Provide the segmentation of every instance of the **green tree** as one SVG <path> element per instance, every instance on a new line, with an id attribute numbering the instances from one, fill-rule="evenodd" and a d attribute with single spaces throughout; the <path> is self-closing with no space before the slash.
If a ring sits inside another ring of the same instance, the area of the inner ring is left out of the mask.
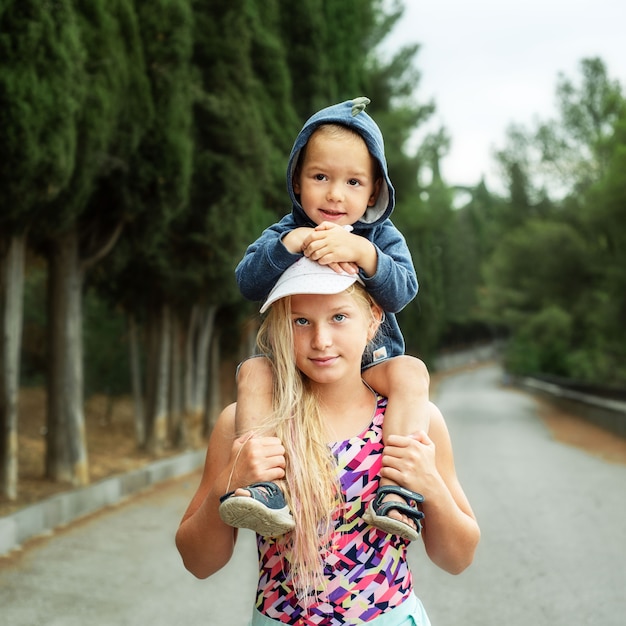
<path id="1" fill-rule="evenodd" d="M 272 212 L 274 216 L 280 217 L 284 214 L 288 204 L 285 189 L 285 174 L 287 159 L 293 140 L 301 125 L 294 108 L 292 90 L 292 77 L 290 73 L 287 52 L 281 37 L 281 15 L 280 2 L 276 0 L 269 0 L 265 2 L 247 2 L 247 28 L 250 34 L 250 45 L 249 52 L 252 74 L 252 88 L 251 95 L 262 117 L 262 127 L 268 139 L 267 150 L 265 158 L 269 172 L 269 179 L 262 184 L 264 206 Z"/>
<path id="2" fill-rule="evenodd" d="M 328 76 L 331 69 L 325 46 L 327 25 L 324 10 L 324 0 L 304 0 L 295 3 L 288 0 L 279 0 L 279 36 L 286 53 L 289 74 L 292 86 L 292 99 L 296 114 L 301 122 L 308 118 L 314 112 L 338 99 L 338 95 L 329 86 Z"/>
<path id="3" fill-rule="evenodd" d="M 613 135 L 608 145 L 607 161 L 601 178 L 589 188 L 581 203 L 582 227 L 592 244 L 592 255 L 589 260 L 594 276 L 588 288 L 592 293 L 591 301 L 593 305 L 588 311 L 586 317 L 589 330 L 589 349 L 586 357 L 591 366 L 586 364 L 583 358 L 577 359 L 577 372 L 581 378 L 589 379 L 592 367 L 595 376 L 609 382 L 623 385 L 626 378 L 626 339 L 624 322 L 626 315 L 626 111 L 622 110 L 621 116 L 615 125 Z"/>
<path id="4" fill-rule="evenodd" d="M 448 139 L 444 131 L 429 137 L 430 144 L 420 149 L 410 149 L 410 140 L 417 129 L 428 120 L 434 111 L 433 102 L 420 103 L 413 97 L 421 77 L 416 65 L 416 57 L 420 49 L 418 44 L 405 46 L 389 57 L 376 52 L 391 34 L 394 26 L 402 16 L 403 4 L 397 1 L 388 8 L 377 2 L 374 24 L 364 39 L 366 48 L 370 45 L 372 52 L 366 59 L 365 92 L 372 100 L 371 110 L 383 133 L 390 174 L 396 190 L 396 209 L 391 218 L 404 235 L 412 254 L 420 286 L 417 298 L 400 313 L 399 319 L 407 344 L 407 350 L 424 358 L 431 357 L 444 327 L 444 317 L 440 314 L 444 306 L 443 270 L 443 227 L 451 209 L 451 195 L 442 179 L 432 177 L 431 185 L 424 185 L 420 180 L 426 170 L 437 171 L 439 157 L 446 152 Z"/>
<path id="5" fill-rule="evenodd" d="M 17 392 L 19 385 L 19 362 L 21 342 L 24 261 L 28 230 L 33 221 L 49 211 L 49 204 L 68 183 L 74 169 L 77 151 L 76 123 L 85 54 L 71 1 L 63 0 L 53 3 L 21 0 L 4 2 L 0 9 L 0 205 L 0 490 L 10 499 L 17 497 Z"/>
<path id="6" fill-rule="evenodd" d="M 535 359 L 536 365 L 565 373 L 572 377 L 605 382 L 623 379 L 623 371 L 618 364 L 623 355 L 618 347 L 623 323 L 616 323 L 623 311 L 623 259 L 615 254 L 620 236 L 623 177 L 623 125 L 625 103 L 619 84 L 608 77 L 604 63 L 598 58 L 581 60 L 581 76 L 577 82 L 560 74 L 557 85 L 558 118 L 539 124 L 531 131 L 518 126 L 509 129 L 508 144 L 497 156 L 509 176 L 510 202 L 497 221 L 502 238 L 486 270 L 487 294 L 486 303 L 493 315 L 499 305 L 513 336 L 512 344 L 518 364 L 521 344 L 536 354 L 542 353 L 541 339 L 531 346 L 529 339 L 529 317 L 538 320 L 557 319 L 546 311 L 556 306 L 569 315 L 572 329 L 568 359 Z M 518 276 L 524 256 L 534 261 L 522 274 L 524 283 Z M 546 341 L 545 350 L 551 349 Z"/>
<path id="7" fill-rule="evenodd" d="M 570 225 L 557 221 L 533 220 L 502 237 L 485 269 L 486 289 L 484 293 L 483 305 L 494 324 L 508 326 L 513 332 L 511 348 L 515 355 L 509 361 L 516 364 L 517 373 L 538 373 L 566 374 L 566 361 L 561 353 L 563 348 L 573 351 L 582 349 L 585 345 L 584 318 L 589 302 L 589 291 L 584 287 L 590 285 L 593 275 L 587 261 L 589 257 L 589 246 L 583 235 Z M 544 340 L 550 333 L 553 323 L 572 330 L 560 336 L 558 359 L 553 343 Z M 555 311 L 567 312 L 568 318 L 567 324 L 561 322 Z M 521 372 L 519 368 L 525 363 L 539 369 Z M 521 353 L 525 348 L 533 357 L 522 357 Z M 538 332 L 545 327 L 547 332 Z"/>
<path id="8" fill-rule="evenodd" d="M 233 3 L 193 3 L 196 27 L 192 62 L 197 69 L 194 108 L 194 167 L 188 211 L 173 225 L 176 236 L 169 257 L 176 260 L 178 286 L 186 296 L 185 307 L 189 321 L 186 326 L 196 339 L 187 361 L 194 363 L 194 384 L 189 384 L 188 407 L 204 414 L 205 426 L 209 427 L 208 395 L 206 385 L 218 377 L 208 375 L 210 346 L 217 351 L 219 334 L 224 335 L 215 320 L 223 320 L 219 309 L 241 302 L 234 277 L 234 268 L 249 243 L 268 225 L 285 212 L 284 169 L 289 148 L 297 127 L 290 97 L 290 79 L 283 48 L 277 33 L 279 26 L 278 4 L 243 0 Z M 241 318 L 249 309 L 240 306 L 233 309 L 228 332 L 237 331 Z"/>
<path id="9" fill-rule="evenodd" d="M 575 311 L 585 292 L 579 288 L 588 283 L 591 270 L 586 262 L 588 255 L 588 244 L 583 235 L 570 225 L 557 221 L 534 220 L 509 233 L 501 239 L 489 264 L 485 269 L 489 291 L 485 303 L 493 315 L 501 317 L 508 321 L 554 304 L 566 310 Z"/>
<path id="10" fill-rule="evenodd" d="M 614 127 L 621 114 L 624 104 L 620 83 L 609 79 L 605 63 L 600 58 L 587 58 L 580 61 L 580 77 L 578 83 L 560 73 L 556 88 L 557 118 L 537 122 L 532 129 L 519 124 L 512 124 L 508 130 L 505 147 L 498 152 L 497 157 L 502 168 L 505 180 L 509 180 L 514 202 L 525 197 L 528 206 L 538 206 L 542 198 L 549 196 L 553 199 L 562 198 L 571 193 L 580 193 L 602 175 L 607 163 Z"/>
<path id="11" fill-rule="evenodd" d="M 599 178 L 606 168 L 614 126 L 624 107 L 620 84 L 608 77 L 606 65 L 600 58 L 585 58 L 580 61 L 580 80 L 578 85 L 563 74 L 559 75 L 556 92 L 559 120 L 540 124 L 536 136 L 543 163 L 554 180 L 573 190 L 580 191 Z"/>
<path id="12" fill-rule="evenodd" d="M 505 366 L 512 373 L 522 375 L 548 373 L 558 376 L 566 376 L 571 372 L 568 363 L 572 348 L 573 319 L 570 313 L 556 305 L 550 305 L 536 312 L 531 314 L 525 319 L 512 339 L 505 358 Z"/>
<path id="13" fill-rule="evenodd" d="M 122 230 L 124 219 L 115 203 L 104 201 L 107 179 L 126 167 L 151 117 L 150 98 L 134 8 L 132 0 L 96 1 L 81 0 L 76 2 L 73 17 L 85 50 L 75 129 L 77 145 L 77 156 L 70 180 L 31 230 L 32 239 L 45 254 L 49 264 L 48 295 L 48 343 L 46 476 L 50 478 L 84 485 L 89 479 L 83 408 L 82 291 L 86 272 L 110 251 Z"/>
<path id="14" fill-rule="evenodd" d="M 170 335 L 178 330 L 175 311 L 181 300 L 177 284 L 178 260 L 172 252 L 175 222 L 188 211 L 193 161 L 192 124 L 193 120 L 194 72 L 191 63 L 193 44 L 193 16 L 189 0 L 159 0 L 138 8 L 137 15 L 154 113 L 150 125 L 135 151 L 130 155 L 129 167 L 108 178 L 106 190 L 102 190 L 102 200 L 114 201 L 123 213 L 126 224 L 124 234 L 113 253 L 99 269 L 94 282 L 111 305 L 120 307 L 128 318 L 135 404 L 135 424 L 138 445 L 160 452 L 167 443 L 169 425 L 183 437 L 182 407 L 170 392 L 169 362 L 175 359 L 165 348 L 179 346 Z M 142 349 L 141 337 L 149 344 Z M 139 365 L 147 362 L 145 373 Z M 168 416 L 176 423 L 168 424 Z"/>

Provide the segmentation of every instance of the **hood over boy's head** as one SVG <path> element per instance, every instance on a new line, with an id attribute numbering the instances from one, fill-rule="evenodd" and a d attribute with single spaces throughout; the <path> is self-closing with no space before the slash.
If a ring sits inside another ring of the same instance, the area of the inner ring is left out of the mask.
<path id="1" fill-rule="evenodd" d="M 327 107 L 312 115 L 305 123 L 294 143 L 289 159 L 287 171 L 287 185 L 289 194 L 295 209 L 303 211 L 294 192 L 292 183 L 300 152 L 318 127 L 325 124 L 337 124 L 345 126 L 355 131 L 363 138 L 371 155 L 378 163 L 382 178 L 381 188 L 376 202 L 373 206 L 369 207 L 359 222 L 360 224 L 373 225 L 380 223 L 389 217 L 395 205 L 395 191 L 389 178 L 382 134 L 378 126 L 370 116 L 366 113 L 365 108 L 370 100 L 364 97 L 360 97 Z"/>

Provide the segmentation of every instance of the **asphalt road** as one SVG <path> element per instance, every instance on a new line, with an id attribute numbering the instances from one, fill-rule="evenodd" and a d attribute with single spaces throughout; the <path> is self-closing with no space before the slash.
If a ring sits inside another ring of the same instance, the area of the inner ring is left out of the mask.
<path id="1" fill-rule="evenodd" d="M 626 616 L 626 466 L 612 464 L 554 441 L 537 415 L 532 397 L 500 386 L 500 371 L 493 366 L 458 374 L 442 382 L 436 400 L 447 419 L 456 452 L 457 471 L 481 524 L 482 540 L 473 566 L 457 578 L 446 574 L 429 562 L 420 543 L 410 548 L 416 588 L 429 613 L 433 626 L 622 626 Z M 175 529 L 200 477 L 196 474 L 185 479 L 174 481 L 35 542 L 9 558 L 0 559 L 0 626 L 153 626 L 203 624 L 209 626 L 246 626 L 252 600 L 256 571 L 253 535 L 243 532 L 234 558 L 223 571 L 202 582 L 185 572 L 172 541 Z"/>

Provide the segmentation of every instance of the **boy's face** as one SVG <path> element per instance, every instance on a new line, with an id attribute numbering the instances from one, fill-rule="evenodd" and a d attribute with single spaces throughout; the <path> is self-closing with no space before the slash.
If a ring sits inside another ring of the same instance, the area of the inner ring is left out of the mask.
<path id="1" fill-rule="evenodd" d="M 293 186 L 295 194 L 300 196 L 300 202 L 307 216 L 316 224 L 326 221 L 343 226 L 353 224 L 361 218 L 369 207 L 375 204 L 381 186 L 381 179 L 376 177 L 375 161 L 362 138 L 349 132 L 336 133 L 330 134 L 323 129 L 318 129 L 310 138 L 305 148 L 304 156 L 294 175 Z"/>

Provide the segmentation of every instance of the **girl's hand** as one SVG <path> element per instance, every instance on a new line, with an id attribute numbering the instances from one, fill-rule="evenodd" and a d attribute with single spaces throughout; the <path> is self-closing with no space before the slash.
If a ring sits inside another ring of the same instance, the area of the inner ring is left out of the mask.
<path id="1" fill-rule="evenodd" d="M 278 437 L 257 437 L 246 435 L 236 439 L 233 443 L 229 461 L 227 466 L 228 480 L 224 492 L 230 491 L 257 482 L 281 480 L 285 475 L 285 449 Z"/>
<path id="2" fill-rule="evenodd" d="M 390 435 L 384 448 L 381 475 L 397 484 L 413 491 L 417 491 L 427 498 L 429 490 L 436 487 L 435 483 L 440 483 L 441 479 L 436 466 L 436 452 L 435 445 L 425 432 L 420 431 L 409 436 Z"/>

